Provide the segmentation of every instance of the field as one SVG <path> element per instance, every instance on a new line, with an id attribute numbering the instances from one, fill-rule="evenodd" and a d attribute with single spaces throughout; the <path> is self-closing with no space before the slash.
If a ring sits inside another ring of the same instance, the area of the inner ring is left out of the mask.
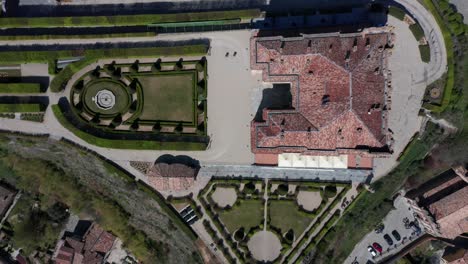
<path id="1" fill-rule="evenodd" d="M 252 199 L 248 200 L 241 200 L 239 205 L 234 206 L 231 210 L 223 210 L 219 212 L 220 219 L 231 233 L 235 232 L 235 231 L 243 226 L 246 232 L 251 228 L 262 224 L 264 209 L 263 201 L 256 199 Z"/>
<path id="2" fill-rule="evenodd" d="M 156 76 L 137 76 L 138 79 L 142 86 L 144 99 L 143 108 L 142 112 L 139 118 L 142 120 L 178 121 L 185 122 L 193 122 L 194 116 L 194 84 L 195 78 L 194 73 L 184 73 L 180 74 L 167 74 Z"/>
<path id="3" fill-rule="evenodd" d="M 277 228 L 281 229 L 282 234 L 286 232 L 290 229 L 293 229 L 296 236 L 297 237 L 301 235 L 314 218 L 304 212 L 299 211 L 299 209 L 295 201 L 289 200 L 279 201 L 271 200 L 269 207 L 269 215 L 271 219 L 271 225 Z"/>

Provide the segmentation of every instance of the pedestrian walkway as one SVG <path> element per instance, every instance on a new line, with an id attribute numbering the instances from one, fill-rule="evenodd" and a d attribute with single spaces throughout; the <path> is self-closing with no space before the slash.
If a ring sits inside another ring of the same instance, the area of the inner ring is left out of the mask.
<path id="1" fill-rule="evenodd" d="M 200 170 L 198 176 L 203 177 L 237 177 L 241 176 L 244 178 L 262 178 L 277 179 L 300 180 L 338 181 L 348 182 L 350 181 L 364 183 L 371 179 L 372 174 L 372 170 L 337 169 L 300 168 L 273 167 L 249 165 L 204 165 Z"/>

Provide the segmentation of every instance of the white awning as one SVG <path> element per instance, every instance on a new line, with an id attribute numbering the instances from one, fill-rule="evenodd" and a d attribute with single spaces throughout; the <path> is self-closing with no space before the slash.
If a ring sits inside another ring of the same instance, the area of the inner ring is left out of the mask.
<path id="1" fill-rule="evenodd" d="M 302 155 L 298 153 L 284 153 L 278 155 L 278 167 L 292 167 L 315 168 L 346 168 L 348 167 L 347 163 L 348 159 L 347 155 L 329 156 L 320 156 Z"/>

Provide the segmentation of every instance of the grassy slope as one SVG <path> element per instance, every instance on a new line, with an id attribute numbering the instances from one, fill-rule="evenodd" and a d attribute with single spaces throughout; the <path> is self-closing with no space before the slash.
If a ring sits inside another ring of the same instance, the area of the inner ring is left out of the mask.
<path id="1" fill-rule="evenodd" d="M 64 203 L 70 207 L 71 211 L 83 217 L 96 219 L 104 228 L 111 231 L 123 240 L 125 246 L 141 260 L 146 263 L 165 262 L 176 263 L 176 259 L 192 262 L 198 259 L 189 252 L 180 252 L 195 248 L 190 243 L 196 238 L 193 233 L 168 206 L 161 197 L 152 191 L 148 191 L 133 179 L 109 163 L 103 162 L 92 155 L 72 146 L 31 137 L 15 136 L 7 136 L 0 134 L 0 178 L 5 181 L 28 193 L 33 194 L 38 198 L 41 204 L 52 204 L 58 201 Z M 27 237 L 33 234 L 24 234 L 19 242 L 28 245 Z M 46 241 L 50 242 L 54 238 L 49 237 Z"/>

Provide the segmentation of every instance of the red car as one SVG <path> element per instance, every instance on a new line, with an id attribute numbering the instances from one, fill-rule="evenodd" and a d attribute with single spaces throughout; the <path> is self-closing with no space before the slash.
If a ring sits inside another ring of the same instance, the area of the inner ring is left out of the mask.
<path id="1" fill-rule="evenodd" d="M 373 245 L 372 245 L 376 251 L 379 251 L 377 252 L 382 253 L 382 249 L 381 245 L 377 243 L 373 243 Z"/>

